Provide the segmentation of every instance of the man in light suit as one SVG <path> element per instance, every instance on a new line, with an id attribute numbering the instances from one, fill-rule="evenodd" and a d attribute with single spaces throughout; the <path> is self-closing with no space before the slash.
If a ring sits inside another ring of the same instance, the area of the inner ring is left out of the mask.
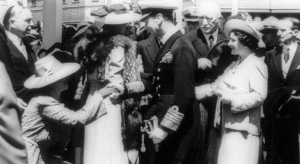
<path id="1" fill-rule="evenodd" d="M 296 39 L 299 29 L 299 20 L 292 18 L 284 18 L 279 21 L 278 26 L 278 35 L 280 42 L 284 45 L 280 48 L 271 50 L 266 55 L 265 61 L 268 67 L 269 78 L 268 81 L 268 95 L 264 105 L 264 110 L 265 118 L 272 120 L 271 133 L 271 152 L 267 154 L 267 162 L 271 164 L 299 164 L 299 144 L 298 140 L 299 118 L 299 112 L 300 100 L 295 100 L 287 101 L 293 95 L 298 95 L 300 91 L 300 46 L 297 42 Z"/>
<path id="2" fill-rule="evenodd" d="M 32 15 L 31 11 L 27 8 L 20 6 L 11 6 L 6 12 L 4 16 L 3 23 L 4 27 L 6 31 L 7 38 L 7 43 L 10 50 L 10 54 L 12 61 L 12 68 L 13 76 L 12 81 L 13 87 L 17 95 L 19 103 L 22 102 L 28 103 L 33 96 L 33 91 L 26 89 L 23 84 L 26 79 L 32 75 L 35 71 L 34 63 L 37 60 L 35 54 L 26 38 L 26 36 L 30 31 L 33 24 L 32 19 Z"/>
<path id="3" fill-rule="evenodd" d="M 0 164 L 27 164 L 27 157 L 25 144 L 23 141 L 20 124 L 21 112 L 17 104 L 15 92 L 13 90 L 9 75 L 8 74 L 5 67 L 9 67 L 9 51 L 7 47 L 5 38 L 4 29 L 0 27 L 0 70 L 0 78 L 1 76 L 0 85 L 0 128 Z M 6 65 L 2 62 L 7 62 L 7 65 Z"/>

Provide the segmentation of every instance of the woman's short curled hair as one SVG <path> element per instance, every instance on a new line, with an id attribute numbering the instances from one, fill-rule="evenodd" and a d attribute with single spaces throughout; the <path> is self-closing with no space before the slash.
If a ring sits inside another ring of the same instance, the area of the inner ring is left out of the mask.
<path id="1" fill-rule="evenodd" d="M 259 41 L 253 36 L 249 34 L 239 30 L 233 30 L 232 33 L 233 33 L 237 36 L 240 43 L 245 46 L 249 48 L 250 49 L 257 49 L 258 47 L 258 43 Z"/>

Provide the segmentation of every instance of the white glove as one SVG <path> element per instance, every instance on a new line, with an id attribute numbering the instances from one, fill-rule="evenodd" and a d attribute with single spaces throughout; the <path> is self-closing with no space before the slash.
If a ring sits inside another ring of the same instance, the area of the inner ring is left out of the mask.
<path id="1" fill-rule="evenodd" d="M 207 68 L 211 68 L 212 66 L 212 64 L 210 60 L 206 58 L 202 58 L 198 59 L 198 68 L 203 70 Z"/>
<path id="2" fill-rule="evenodd" d="M 197 100 L 201 100 L 207 97 L 209 97 L 213 95 L 212 89 L 213 91 L 213 89 L 211 84 L 206 84 L 204 85 L 200 85 L 202 86 L 195 87 L 195 92 L 196 98 Z"/>
<path id="3" fill-rule="evenodd" d="M 157 144 L 161 142 L 167 137 L 168 133 L 163 130 L 162 129 L 157 127 L 158 128 L 154 128 L 154 130 L 150 132 L 148 132 L 149 136 L 149 138 L 150 138 L 152 139 L 154 144 Z"/>

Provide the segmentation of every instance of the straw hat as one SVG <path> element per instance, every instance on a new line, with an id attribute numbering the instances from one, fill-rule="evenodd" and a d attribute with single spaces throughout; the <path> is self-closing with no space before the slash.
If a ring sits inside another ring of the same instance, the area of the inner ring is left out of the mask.
<path id="1" fill-rule="evenodd" d="M 92 16 L 97 16 L 104 19 L 104 24 L 110 24 L 112 25 L 123 24 L 140 20 L 141 19 L 141 15 L 132 11 L 127 10 L 126 8 L 127 7 L 122 4 L 111 4 L 107 6 L 103 6 L 95 10 L 92 10 L 91 13 Z"/>
<path id="2" fill-rule="evenodd" d="M 79 70 L 80 66 L 79 64 L 75 63 L 63 63 L 63 64 L 56 59 L 51 55 L 49 55 L 41 59 L 36 62 L 35 63 L 36 72 L 30 77 L 25 81 L 24 85 L 25 87 L 30 89 L 37 88 L 41 88 L 53 83 L 70 75 Z"/>
<path id="3" fill-rule="evenodd" d="M 242 20 L 236 19 L 232 19 L 227 22 L 226 23 L 224 29 L 226 30 L 224 30 L 227 37 L 228 39 L 230 34 L 233 30 L 237 30 L 242 31 L 253 36 L 254 37 L 259 41 L 260 39 L 258 31 L 249 23 L 246 22 Z"/>
<path id="4" fill-rule="evenodd" d="M 146 1 L 138 1 L 138 3 L 142 10 L 147 9 L 161 9 L 174 10 L 178 9 L 177 3 L 176 3 L 172 0 L 148 0 Z"/>

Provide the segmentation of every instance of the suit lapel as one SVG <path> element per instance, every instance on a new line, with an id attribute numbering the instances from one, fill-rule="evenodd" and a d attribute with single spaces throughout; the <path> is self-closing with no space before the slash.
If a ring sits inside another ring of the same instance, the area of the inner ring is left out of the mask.
<path id="1" fill-rule="evenodd" d="M 24 56 L 19 50 L 12 42 L 9 38 L 8 41 L 8 45 L 10 48 L 11 55 L 15 57 L 18 61 L 19 59 L 19 61 L 27 71 L 31 72 L 27 62 Z M 27 54 L 30 55 L 30 54 L 31 53 Z"/>
<path id="2" fill-rule="evenodd" d="M 170 51 L 171 47 L 173 44 L 177 39 L 178 38 L 183 35 L 182 34 L 180 31 L 178 31 L 172 35 L 166 42 L 159 51 L 155 59 L 154 64 L 156 66 L 165 54 L 169 51 Z"/>
<path id="3" fill-rule="evenodd" d="M 292 58 L 292 62 L 291 64 L 287 75 L 286 80 L 292 75 L 299 65 L 300 63 L 300 48 L 298 44 L 297 47 L 293 60 Z"/>
<path id="4" fill-rule="evenodd" d="M 152 36 L 152 40 L 151 38 L 147 43 L 147 46 L 145 48 L 148 54 L 152 61 L 154 61 L 158 51 L 158 46 L 155 40 L 157 38 L 153 37 Z"/>
<path id="5" fill-rule="evenodd" d="M 194 40 L 192 43 L 195 48 L 199 53 L 200 55 L 201 53 L 201 57 L 207 57 L 207 52 L 208 54 L 209 48 L 207 42 L 204 35 L 200 29 L 200 28 L 196 31 L 198 32 L 194 34 L 197 35 L 199 39 Z"/>
<path id="6" fill-rule="evenodd" d="M 283 80 L 284 79 L 283 74 L 282 66 L 281 51 L 274 51 L 274 63 L 278 71 L 278 73 L 281 79 Z"/>

